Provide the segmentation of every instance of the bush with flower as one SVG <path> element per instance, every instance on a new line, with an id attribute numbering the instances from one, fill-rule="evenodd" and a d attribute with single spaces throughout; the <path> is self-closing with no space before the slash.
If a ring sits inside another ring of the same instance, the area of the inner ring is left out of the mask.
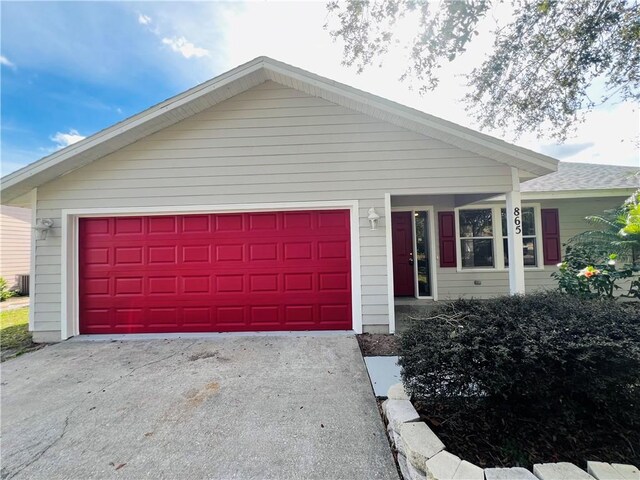
<path id="1" fill-rule="evenodd" d="M 603 297 L 607 298 L 624 297 L 640 298 L 640 280 L 635 278 L 636 272 L 640 272 L 640 266 L 631 264 L 617 265 L 618 254 L 606 254 L 601 247 L 590 245 L 567 245 L 564 261 L 558 265 L 558 271 L 551 274 L 558 282 L 559 288 L 562 292 L 587 298 Z M 627 283 L 624 293 L 619 291 L 623 289 L 620 283 Z"/>
<path id="2" fill-rule="evenodd" d="M 621 205 L 600 215 L 586 216 L 588 222 L 600 228 L 581 233 L 571 238 L 567 243 L 564 261 L 558 265 L 559 269 L 551 275 L 558 281 L 559 289 L 563 292 L 586 297 L 602 297 L 613 298 L 617 296 L 640 299 L 640 227 L 640 190 L 638 190 Z M 623 288 L 627 289 L 626 293 L 618 292 Z M 622 288 L 621 283 L 626 284 Z"/>

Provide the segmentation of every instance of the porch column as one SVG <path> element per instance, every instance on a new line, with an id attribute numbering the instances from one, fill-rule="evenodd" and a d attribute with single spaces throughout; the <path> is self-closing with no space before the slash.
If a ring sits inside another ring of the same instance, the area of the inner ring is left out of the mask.
<path id="1" fill-rule="evenodd" d="M 510 294 L 524 294 L 525 290 L 523 250 L 522 231 L 522 212 L 520 186 L 518 171 L 516 167 L 511 167 L 512 185 L 512 190 L 506 193 L 506 215 L 507 219 L 508 249 L 509 267 L 508 265 L 509 277 Z"/>

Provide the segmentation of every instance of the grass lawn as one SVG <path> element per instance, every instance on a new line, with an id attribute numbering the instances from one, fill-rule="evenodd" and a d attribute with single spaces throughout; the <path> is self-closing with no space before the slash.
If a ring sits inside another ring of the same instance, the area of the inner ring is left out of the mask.
<path id="1" fill-rule="evenodd" d="M 32 342 L 32 337 L 28 329 L 29 307 L 0 312 L 0 349 L 3 361 L 6 355 L 19 355 L 32 349 L 36 346 Z"/>

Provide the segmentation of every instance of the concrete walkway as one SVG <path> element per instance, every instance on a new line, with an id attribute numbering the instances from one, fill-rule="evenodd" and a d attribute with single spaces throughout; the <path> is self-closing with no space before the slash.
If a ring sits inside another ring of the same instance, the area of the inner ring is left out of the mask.
<path id="1" fill-rule="evenodd" d="M 2 478 L 31 479 L 93 478 L 288 479 L 397 479 L 397 473 L 357 343 L 353 336 L 315 336 L 307 337 L 231 337 L 219 339 L 185 339 L 103 342 L 69 341 L 2 363 Z"/>
<path id="2" fill-rule="evenodd" d="M 20 297 L 11 297 L 0 303 L 0 311 L 7 311 L 27 307 L 29 306 L 29 296 L 22 296 Z"/>

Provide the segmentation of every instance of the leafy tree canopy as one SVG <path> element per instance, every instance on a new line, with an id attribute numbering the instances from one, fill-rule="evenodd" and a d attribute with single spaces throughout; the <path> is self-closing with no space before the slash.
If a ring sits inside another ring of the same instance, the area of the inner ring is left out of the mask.
<path id="1" fill-rule="evenodd" d="M 432 90 L 439 84 L 439 70 L 446 62 L 453 62 L 463 54 L 477 35 L 480 22 L 492 13 L 492 7 L 510 2 L 513 15 L 505 25 L 496 28 L 493 49 L 480 64 L 466 75 L 469 91 L 464 99 L 468 109 L 482 127 L 513 130 L 517 136 L 526 131 L 536 131 L 542 136 L 542 127 L 549 127 L 551 136 L 562 141 L 586 112 L 598 105 L 613 100 L 640 100 L 640 6 L 637 0 L 496 0 L 452 0 L 441 2 L 422 0 L 349 0 L 328 2 L 329 19 L 337 20 L 337 26 L 330 30 L 332 36 L 344 42 L 344 64 L 362 70 L 377 60 L 381 61 L 395 43 L 402 42 L 394 31 L 401 20 L 409 15 L 418 15 L 418 26 L 404 46 L 408 49 L 409 63 L 401 78 L 410 78 L 419 83 L 421 92 Z M 587 89 L 596 81 L 603 83 L 601 98 L 590 98 Z"/>
<path id="2" fill-rule="evenodd" d="M 640 190 L 638 190 L 620 206 L 614 209 L 604 211 L 603 214 L 587 216 L 586 221 L 599 228 L 595 230 L 591 230 L 580 233 L 569 239 L 569 244 L 589 247 L 596 246 L 609 253 L 621 254 L 629 258 L 634 265 L 639 264 L 640 246 Z"/>

